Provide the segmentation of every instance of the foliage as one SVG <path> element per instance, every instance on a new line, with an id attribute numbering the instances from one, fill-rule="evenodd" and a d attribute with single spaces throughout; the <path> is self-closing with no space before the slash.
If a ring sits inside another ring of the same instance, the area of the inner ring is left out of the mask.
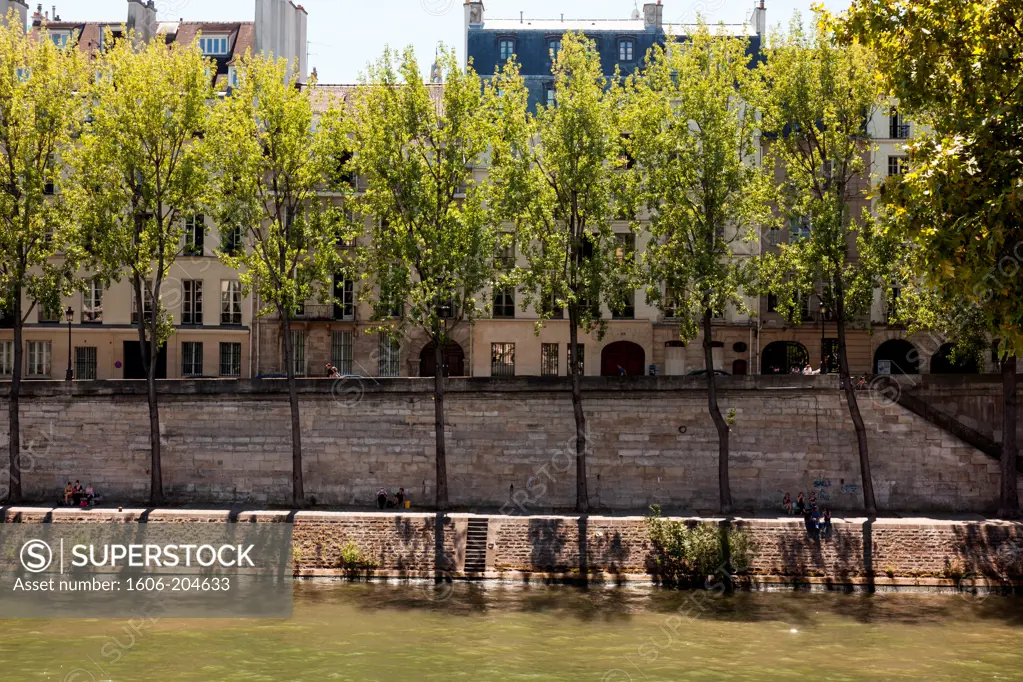
<path id="1" fill-rule="evenodd" d="M 72 277 L 83 255 L 79 230 L 73 207 L 61 190 L 48 197 L 47 187 L 61 188 L 63 161 L 85 121 L 85 99 L 80 95 L 86 80 L 88 63 L 74 44 L 62 50 L 55 45 L 44 30 L 38 35 L 28 36 L 12 15 L 0 19 L 0 310 L 13 321 L 14 335 L 13 374 L 9 405 L 9 482 L 0 483 L 0 499 L 21 500 L 19 397 L 22 370 L 22 327 L 35 305 L 60 310 L 60 296 L 75 287 Z M 27 307 L 22 304 L 25 296 L 30 301 Z"/>
<path id="2" fill-rule="evenodd" d="M 375 568 L 378 564 L 367 556 L 358 546 L 353 540 L 347 540 L 340 549 L 339 554 L 339 561 L 341 568 L 349 570 L 354 570 L 368 568 Z"/>
<path id="3" fill-rule="evenodd" d="M 730 527 L 725 535 L 728 546 L 730 559 L 726 567 L 722 542 L 722 529 L 709 524 L 664 518 L 658 506 L 654 505 L 646 519 L 648 533 L 656 552 L 658 577 L 667 585 L 703 585 L 708 576 L 720 574 L 724 576 L 745 573 L 756 558 L 758 546 L 751 533 L 743 528 Z"/>

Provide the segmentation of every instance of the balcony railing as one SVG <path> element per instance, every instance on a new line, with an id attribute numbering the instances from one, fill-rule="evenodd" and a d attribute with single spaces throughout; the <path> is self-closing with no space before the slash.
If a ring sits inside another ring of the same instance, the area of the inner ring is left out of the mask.
<path id="1" fill-rule="evenodd" d="M 343 308 L 332 304 L 306 303 L 300 311 L 295 315 L 294 319 L 301 321 L 355 321 L 355 317 L 354 310 L 349 314 L 345 316 Z"/>

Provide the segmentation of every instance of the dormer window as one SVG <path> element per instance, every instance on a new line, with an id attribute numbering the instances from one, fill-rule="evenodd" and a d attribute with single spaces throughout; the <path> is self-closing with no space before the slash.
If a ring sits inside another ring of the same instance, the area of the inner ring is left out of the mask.
<path id="1" fill-rule="evenodd" d="M 515 49 L 515 44 L 514 40 L 508 38 L 499 40 L 499 54 L 501 62 L 505 62 L 513 57 Z"/>
<path id="2" fill-rule="evenodd" d="M 556 60 L 561 48 L 561 40 L 562 39 L 558 38 L 548 40 L 549 54 L 552 61 Z"/>
<path id="3" fill-rule="evenodd" d="M 71 37 L 71 31 L 54 31 L 49 34 L 52 41 L 57 47 L 62 49 L 66 47 L 70 41 Z"/>
<path id="4" fill-rule="evenodd" d="M 238 87 L 238 75 L 236 67 L 230 66 L 228 70 L 227 80 L 229 87 L 236 88 Z"/>
<path id="5" fill-rule="evenodd" d="M 228 37 L 225 35 L 200 36 L 199 45 L 204 56 L 215 56 L 228 54 Z"/>
<path id="6" fill-rule="evenodd" d="M 633 39 L 621 39 L 619 42 L 619 62 L 632 62 L 634 59 L 634 51 L 635 45 Z"/>

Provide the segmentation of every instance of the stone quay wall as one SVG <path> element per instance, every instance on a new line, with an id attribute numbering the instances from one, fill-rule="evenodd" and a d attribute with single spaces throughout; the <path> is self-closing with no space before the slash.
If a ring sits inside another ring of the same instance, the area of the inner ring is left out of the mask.
<path id="1" fill-rule="evenodd" d="M 717 433 L 706 411 L 706 394 L 700 377 L 587 377 L 582 401 L 587 419 L 587 480 L 592 507 L 609 510 L 644 510 L 654 503 L 669 511 L 704 512 L 717 509 Z M 568 379 L 451 379 L 447 395 L 447 466 L 451 504 L 470 510 L 501 509 L 527 515 L 574 507 L 575 498 L 574 427 Z M 861 509 L 862 494 L 855 434 L 835 376 L 815 377 L 726 377 L 721 380 L 720 407 L 732 419 L 730 465 L 733 500 L 739 510 L 778 509 L 784 493 L 817 492 L 821 506 L 843 511 Z M 435 494 L 434 409 L 431 379 L 307 380 L 300 382 L 302 439 L 306 495 L 316 505 L 372 505 L 377 489 L 405 487 L 415 507 L 428 506 Z M 290 412 L 283 380 L 215 381 L 160 381 L 162 463 L 165 492 L 174 504 L 289 504 L 291 480 Z M 143 382 L 26 382 L 21 408 L 23 488 L 28 500 L 54 502 L 69 479 L 92 483 L 109 501 L 144 501 L 148 497 L 150 460 L 148 412 Z M 867 426 L 876 495 L 880 509 L 926 512 L 989 512 L 997 506 L 999 463 L 897 405 L 864 390 L 858 401 Z M 7 419 L 0 420 L 0 485 L 6 485 Z"/>
<path id="2" fill-rule="evenodd" d="M 486 526 L 485 571 L 472 577 L 515 578 L 526 574 L 544 578 L 593 576 L 605 579 L 656 580 L 655 553 L 643 517 L 474 515 L 468 514 L 317 512 L 243 512 L 176 510 L 79 511 L 62 509 L 8 508 L 0 512 L 0 535 L 6 523 L 140 522 L 157 523 L 294 522 L 292 546 L 296 576 L 335 576 L 464 577 L 469 521 Z M 800 518 L 778 518 L 728 519 L 728 524 L 747 530 L 756 542 L 756 557 L 748 571 L 755 582 L 776 579 L 838 585 L 870 583 L 900 585 L 959 586 L 1020 584 L 1023 579 L 1023 522 L 882 518 L 835 518 L 831 538 L 809 537 Z M 353 572 L 341 565 L 341 549 L 350 543 L 358 549 L 367 565 Z M 688 522 L 722 524 L 723 519 L 693 518 Z"/>

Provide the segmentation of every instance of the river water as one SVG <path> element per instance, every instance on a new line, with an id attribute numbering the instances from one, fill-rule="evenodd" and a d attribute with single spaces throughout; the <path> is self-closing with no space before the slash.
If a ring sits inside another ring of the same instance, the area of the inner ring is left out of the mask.
<path id="1" fill-rule="evenodd" d="M 124 620 L 0 620 L 0 681 L 136 682 L 323 680 L 409 682 L 421 680 L 651 682 L 663 680 L 723 681 L 864 680 L 1023 680 L 1023 598 L 925 594 L 862 595 L 774 593 L 724 595 L 639 588 L 545 586 L 510 584 L 399 585 L 306 581 L 296 583 L 294 617 L 288 620 L 161 620 L 137 623 Z"/>

